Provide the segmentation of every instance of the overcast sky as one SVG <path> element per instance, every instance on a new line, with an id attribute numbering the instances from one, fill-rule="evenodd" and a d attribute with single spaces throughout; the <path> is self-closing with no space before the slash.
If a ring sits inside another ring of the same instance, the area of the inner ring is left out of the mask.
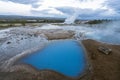
<path id="1" fill-rule="evenodd" d="M 120 18 L 120 0 L 0 0 L 0 15 L 17 15 L 32 16 L 49 17 L 61 17 L 66 18 L 76 14 L 79 17 L 77 18 L 84 19 L 90 19 L 107 18 Z"/>

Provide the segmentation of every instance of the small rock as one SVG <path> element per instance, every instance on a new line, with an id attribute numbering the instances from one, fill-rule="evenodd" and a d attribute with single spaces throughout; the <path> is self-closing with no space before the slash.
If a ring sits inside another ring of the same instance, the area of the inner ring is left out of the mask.
<path id="1" fill-rule="evenodd" d="M 23 40 L 23 38 L 20 39 Z"/>
<path id="2" fill-rule="evenodd" d="M 12 42 L 7 42 L 7 44 L 10 44 Z"/>
<path id="3" fill-rule="evenodd" d="M 113 50 L 106 47 L 102 46 L 101 45 L 98 49 L 99 51 L 107 55 L 111 53 L 112 51 Z"/>

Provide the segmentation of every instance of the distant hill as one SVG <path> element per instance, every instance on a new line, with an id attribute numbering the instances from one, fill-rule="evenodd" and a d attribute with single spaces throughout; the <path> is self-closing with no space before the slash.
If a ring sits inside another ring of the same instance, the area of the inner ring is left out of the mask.
<path id="1" fill-rule="evenodd" d="M 9 20 L 20 19 L 25 20 L 29 20 L 27 19 L 31 20 L 36 19 L 36 20 L 38 19 L 41 20 L 39 19 L 50 20 L 64 20 L 64 18 L 60 18 L 48 17 L 41 17 L 29 16 L 25 16 L 13 15 L 0 15 L 0 19 Z"/>
<path id="2" fill-rule="evenodd" d="M 26 16 L 12 15 L 0 15 L 0 23 L 63 23 L 65 19 L 64 18 L 60 18 L 48 17 L 40 17 L 30 16 Z"/>

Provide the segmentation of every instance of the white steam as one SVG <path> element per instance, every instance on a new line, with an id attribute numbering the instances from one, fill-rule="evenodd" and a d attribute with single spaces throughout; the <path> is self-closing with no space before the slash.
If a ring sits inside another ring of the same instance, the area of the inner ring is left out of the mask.
<path id="1" fill-rule="evenodd" d="M 67 24 L 73 24 L 78 16 L 79 16 L 79 12 L 78 11 L 80 10 L 75 9 L 75 10 L 74 14 L 66 19 L 64 23 Z"/>
<path id="2" fill-rule="evenodd" d="M 72 30 L 76 32 L 76 35 L 75 36 L 80 39 L 83 37 L 85 39 L 93 39 L 95 40 L 104 42 L 109 43 L 116 44 L 120 44 L 120 26 L 119 28 L 120 24 L 120 21 L 114 21 L 112 22 L 105 23 L 101 24 L 89 25 L 81 25 L 77 26 L 71 25 L 65 25 L 61 26 L 57 25 L 59 26 L 55 25 L 49 25 L 49 26 L 47 25 L 40 28 L 45 29 L 50 29 L 52 26 L 52 29 L 59 29 L 57 28 L 67 30 Z"/>

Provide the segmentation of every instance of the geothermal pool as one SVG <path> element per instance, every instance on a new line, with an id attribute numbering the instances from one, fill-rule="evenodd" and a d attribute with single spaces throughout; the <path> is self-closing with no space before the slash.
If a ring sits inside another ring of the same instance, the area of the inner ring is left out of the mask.
<path id="1" fill-rule="evenodd" d="M 65 40 L 63 41 L 58 41 L 52 42 L 42 50 L 38 51 L 33 54 L 27 56 L 21 59 L 20 62 L 31 65 L 35 68 L 41 70 L 52 70 L 56 72 L 60 73 L 66 76 L 73 77 L 77 77 L 81 75 L 85 70 L 86 64 L 85 55 L 82 47 L 77 41 L 71 40 Z"/>

